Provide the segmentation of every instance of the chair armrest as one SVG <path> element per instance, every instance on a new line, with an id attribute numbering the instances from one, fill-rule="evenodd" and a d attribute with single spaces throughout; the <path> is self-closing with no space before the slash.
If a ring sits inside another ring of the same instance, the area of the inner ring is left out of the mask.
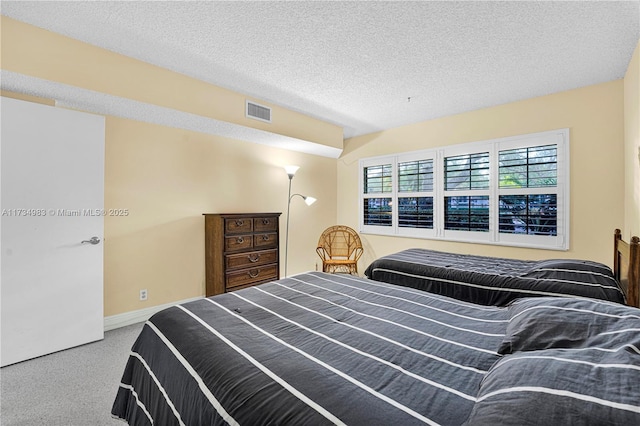
<path id="1" fill-rule="evenodd" d="M 324 261 L 328 259 L 329 258 L 328 254 L 324 248 L 322 247 L 317 247 L 316 251 L 320 258 Z"/>

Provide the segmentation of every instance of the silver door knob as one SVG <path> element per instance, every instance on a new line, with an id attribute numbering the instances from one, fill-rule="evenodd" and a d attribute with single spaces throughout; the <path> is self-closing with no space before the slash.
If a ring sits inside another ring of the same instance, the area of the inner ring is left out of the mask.
<path id="1" fill-rule="evenodd" d="M 95 245 L 100 243 L 100 238 L 95 236 L 88 240 L 84 240 L 80 243 L 82 244 L 87 243 L 91 243 L 89 244 Z"/>

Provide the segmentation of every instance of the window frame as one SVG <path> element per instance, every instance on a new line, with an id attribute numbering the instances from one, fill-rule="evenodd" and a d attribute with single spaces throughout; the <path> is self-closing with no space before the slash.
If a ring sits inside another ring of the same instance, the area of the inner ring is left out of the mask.
<path id="1" fill-rule="evenodd" d="M 364 234 L 381 235 L 500 245 L 553 250 L 569 250 L 570 189 L 569 128 L 446 146 L 423 150 L 359 159 L 359 222 L 360 232 Z M 506 150 L 544 146 L 556 145 L 557 185 L 537 188 L 499 188 L 499 153 Z M 557 202 L 556 217 L 556 235 L 537 235 L 500 232 L 499 225 L 499 200 L 501 195 L 535 195 L 538 194 L 555 194 Z M 445 229 L 445 196 L 489 196 L 489 232 L 468 231 Z M 445 158 L 480 153 L 489 152 L 489 188 L 485 189 L 445 190 Z M 433 159 L 433 192 L 400 192 L 398 186 L 398 163 Z M 404 197 L 420 197 L 433 195 L 433 229 L 427 228 L 399 227 L 398 199 Z M 392 190 L 386 193 L 364 194 L 364 173 L 366 168 L 387 164 L 392 166 Z M 367 198 L 391 198 L 391 226 L 368 225 L 364 223 L 364 203 Z"/>

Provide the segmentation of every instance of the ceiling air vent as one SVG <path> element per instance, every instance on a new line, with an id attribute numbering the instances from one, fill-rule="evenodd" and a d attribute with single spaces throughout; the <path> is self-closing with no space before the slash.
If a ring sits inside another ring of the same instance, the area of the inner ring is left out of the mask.
<path id="1" fill-rule="evenodd" d="M 246 117 L 251 118 L 266 122 L 271 123 L 271 108 L 248 101 L 246 101 Z"/>

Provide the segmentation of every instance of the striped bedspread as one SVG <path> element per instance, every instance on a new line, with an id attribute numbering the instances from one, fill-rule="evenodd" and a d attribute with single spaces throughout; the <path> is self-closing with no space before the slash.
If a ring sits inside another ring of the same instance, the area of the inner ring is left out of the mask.
<path id="1" fill-rule="evenodd" d="M 566 296 L 583 297 L 625 303 L 624 294 L 617 283 L 610 268 L 603 264 L 587 260 L 555 259 L 532 261 L 458 254 L 413 248 L 379 258 L 370 264 L 363 274 L 370 279 L 419 289 L 483 305 L 503 306 L 515 299 L 523 297 L 548 296 Z"/>
<path id="2" fill-rule="evenodd" d="M 332 275 L 318 272 L 305 274 L 169 308 L 153 316 L 144 327 L 131 352 L 113 406 L 112 415 L 134 425 L 337 425 L 488 424 L 510 424 L 505 412 L 519 416 L 529 402 L 500 413 L 502 423 L 490 423 L 497 414 L 485 406 L 499 406 L 500 396 L 519 388 L 564 389 L 565 384 L 556 381 L 556 369 L 531 377 L 526 362 L 508 359 L 529 352 L 529 337 L 518 341 L 523 329 L 525 336 L 536 334 L 526 313 L 545 311 L 531 306 L 492 307 L 476 305 L 420 291 L 346 275 Z M 604 408 L 613 419 L 623 418 L 627 424 L 640 424 L 640 353 L 635 346 L 619 344 L 639 332 L 613 332 L 626 359 L 614 359 L 616 355 L 605 351 L 606 357 L 588 358 L 588 363 L 568 362 L 557 368 L 570 375 L 574 369 L 580 381 L 590 371 L 605 371 L 618 380 L 624 376 L 631 387 L 617 388 L 621 383 L 594 382 L 594 390 L 584 398 L 578 385 L 567 394 L 559 389 L 563 405 L 569 404 L 572 413 L 595 412 Z M 608 314 L 625 316 L 623 328 L 640 329 L 640 310 L 599 302 L 597 309 L 622 309 Z M 615 318 L 603 315 L 610 320 L 598 333 L 610 333 L 617 325 Z M 597 303 L 568 298 L 565 302 L 585 302 L 578 309 L 588 312 Z M 574 350 L 570 359 L 579 360 L 589 350 Z M 530 382 L 511 383 L 500 375 L 510 378 L 527 377 Z M 555 350 L 547 343 L 534 351 Z M 559 298 L 535 298 L 542 304 Z M 544 355 L 553 360 L 561 354 Z M 525 389 L 517 395 L 531 396 Z M 542 390 L 535 395 L 548 395 Z"/>

